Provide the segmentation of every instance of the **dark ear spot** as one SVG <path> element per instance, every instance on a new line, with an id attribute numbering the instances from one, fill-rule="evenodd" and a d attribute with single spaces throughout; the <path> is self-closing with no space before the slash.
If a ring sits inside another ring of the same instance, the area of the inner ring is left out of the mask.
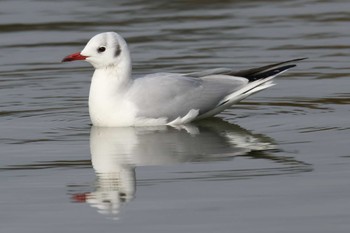
<path id="1" fill-rule="evenodd" d="M 121 51 L 120 45 L 117 45 L 115 53 L 115 57 L 118 57 L 120 55 Z"/>

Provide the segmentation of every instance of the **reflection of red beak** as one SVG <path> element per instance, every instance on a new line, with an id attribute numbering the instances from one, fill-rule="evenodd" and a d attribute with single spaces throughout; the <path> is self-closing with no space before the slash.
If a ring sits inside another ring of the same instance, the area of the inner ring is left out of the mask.
<path id="1" fill-rule="evenodd" d="M 77 194 L 73 194 L 71 198 L 74 202 L 81 203 L 85 203 L 88 195 L 90 194 L 88 193 L 79 193 Z"/>
<path id="2" fill-rule="evenodd" d="M 62 62 L 68 62 L 78 60 L 84 60 L 88 57 L 86 56 L 84 56 L 80 54 L 80 52 L 76 53 L 69 55 L 64 58 L 63 58 Z"/>

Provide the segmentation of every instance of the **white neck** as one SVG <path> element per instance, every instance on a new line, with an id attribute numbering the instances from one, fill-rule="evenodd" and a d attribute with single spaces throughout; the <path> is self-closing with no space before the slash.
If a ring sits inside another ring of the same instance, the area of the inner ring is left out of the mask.
<path id="1" fill-rule="evenodd" d="M 112 94 L 114 95 L 118 93 L 121 94 L 132 80 L 131 77 L 132 68 L 130 55 L 126 45 L 122 47 L 123 51 L 118 60 L 114 61 L 117 63 L 102 67 L 95 67 L 95 71 L 93 75 L 90 90 L 90 95 L 93 94 L 99 95 L 108 94 Z"/>

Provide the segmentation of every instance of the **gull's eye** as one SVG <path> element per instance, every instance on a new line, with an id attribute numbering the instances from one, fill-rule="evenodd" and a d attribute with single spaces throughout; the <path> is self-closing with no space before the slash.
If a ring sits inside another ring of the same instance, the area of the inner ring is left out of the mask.
<path id="1" fill-rule="evenodd" d="M 102 47 L 104 46 L 100 47 L 97 49 L 98 53 L 101 53 L 105 51 L 106 49 L 106 47 Z"/>

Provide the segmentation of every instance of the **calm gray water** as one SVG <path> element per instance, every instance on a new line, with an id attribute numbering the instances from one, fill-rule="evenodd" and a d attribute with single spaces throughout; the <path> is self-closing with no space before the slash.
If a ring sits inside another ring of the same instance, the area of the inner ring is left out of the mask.
<path id="1" fill-rule="evenodd" d="M 349 115 L 350 93 L 349 65 L 350 45 L 349 14 L 350 2 L 345 0 L 247 1 L 144 1 L 76 1 L 15 0 L 0 2 L 0 228 L 1 233 L 88 232 L 192 232 L 245 232 L 249 233 L 350 232 L 350 192 Z M 87 99 L 92 68 L 85 62 L 65 64 L 59 63 L 64 56 L 79 51 L 92 36 L 103 31 L 118 31 L 128 40 L 132 54 L 135 75 L 161 71 L 186 72 L 219 67 L 233 67 L 242 69 L 300 57 L 310 57 L 281 77 L 277 85 L 248 99 L 214 119 L 179 128 L 161 127 L 108 129 L 91 127 L 88 114 Z"/>

